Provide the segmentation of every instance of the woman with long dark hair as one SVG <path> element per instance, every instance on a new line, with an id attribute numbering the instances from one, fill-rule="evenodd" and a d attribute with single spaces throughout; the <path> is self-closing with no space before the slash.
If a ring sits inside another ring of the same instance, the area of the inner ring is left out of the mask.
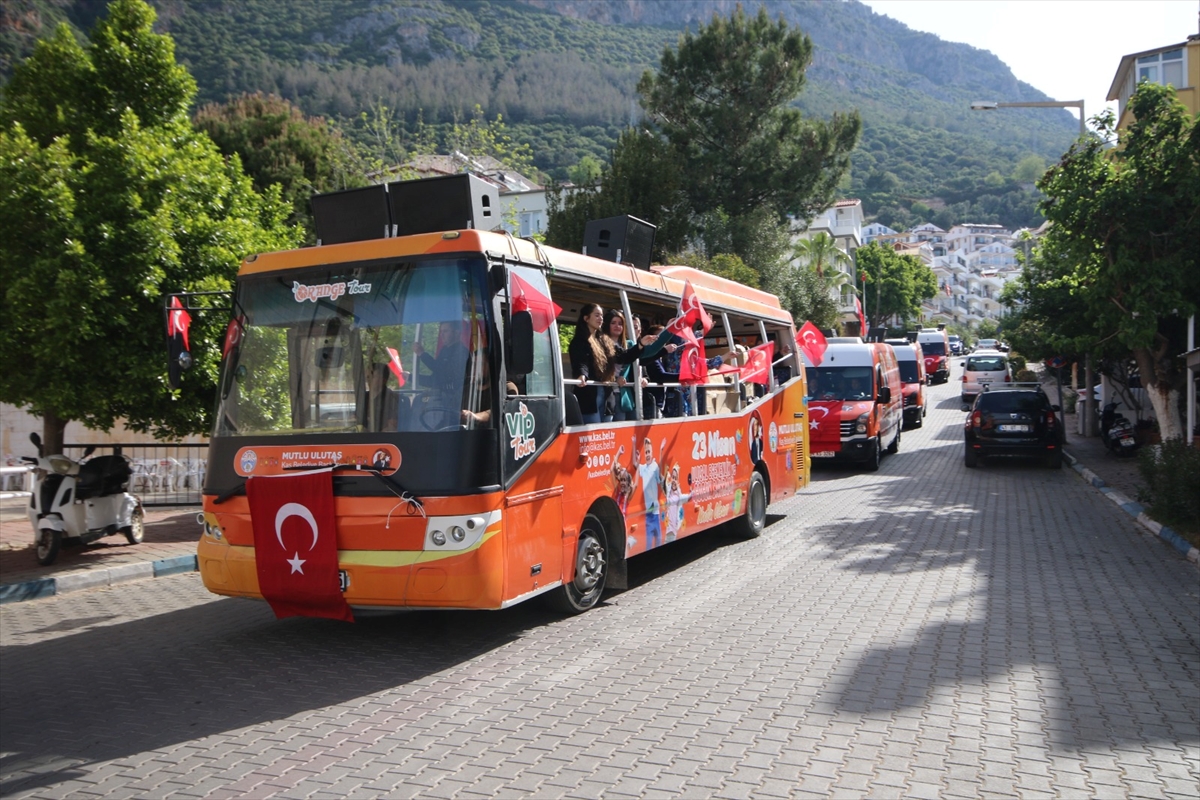
<path id="1" fill-rule="evenodd" d="M 608 394 L 604 385 L 588 385 L 612 382 L 616 369 L 616 351 L 611 340 L 599 334 L 604 322 L 604 311 L 598 304 L 586 304 L 581 307 L 574 334 L 568 347 L 568 354 L 574 376 L 580 383 L 574 390 L 584 424 L 600 423 Z"/>

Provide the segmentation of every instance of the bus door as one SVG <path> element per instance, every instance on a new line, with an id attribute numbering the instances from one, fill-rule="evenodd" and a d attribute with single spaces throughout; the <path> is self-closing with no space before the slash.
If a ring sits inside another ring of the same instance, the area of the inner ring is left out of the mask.
<path id="1" fill-rule="evenodd" d="M 575 542 L 565 542 L 562 510 L 563 466 L 548 450 L 557 439 L 564 423 L 556 323 L 536 311 L 514 312 L 506 299 L 497 310 L 497 318 L 505 321 L 505 375 L 503 419 L 498 422 L 506 496 L 505 503 L 506 557 L 505 598 L 520 598 L 558 582 L 562 578 L 563 550 Z M 510 299 L 519 292 L 515 277 L 548 300 L 551 293 L 542 270 L 509 264 Z"/>

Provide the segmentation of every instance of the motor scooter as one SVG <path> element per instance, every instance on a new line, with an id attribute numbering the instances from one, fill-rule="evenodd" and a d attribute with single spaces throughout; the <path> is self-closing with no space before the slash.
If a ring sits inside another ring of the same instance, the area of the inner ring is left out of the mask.
<path id="1" fill-rule="evenodd" d="M 1100 431 L 1102 440 L 1107 449 L 1119 457 L 1132 456 L 1138 448 L 1133 426 L 1124 415 L 1117 412 L 1117 402 L 1109 402 L 1104 407 L 1101 414 Z"/>
<path id="2" fill-rule="evenodd" d="M 35 466 L 35 480 L 28 515 L 34 529 L 37 561 L 47 566 L 55 561 L 62 546 L 88 544 L 105 536 L 122 533 L 130 544 L 140 543 L 144 537 L 144 511 L 140 500 L 126 491 L 132 472 L 128 459 L 118 454 L 87 459 L 96 449 L 90 445 L 84 452 L 85 461 L 75 461 L 63 455 L 44 455 L 40 436 L 34 432 L 29 438 L 37 449 L 37 458 L 25 456 L 22 460 Z"/>

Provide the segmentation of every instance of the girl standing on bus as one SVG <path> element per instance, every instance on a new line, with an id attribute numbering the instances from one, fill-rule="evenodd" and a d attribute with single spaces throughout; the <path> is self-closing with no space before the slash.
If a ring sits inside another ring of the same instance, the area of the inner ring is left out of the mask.
<path id="1" fill-rule="evenodd" d="M 581 307 L 574 335 L 568 347 L 568 354 L 574 375 L 580 381 L 575 390 L 583 424 L 600 423 L 607 396 L 607 387 L 600 385 L 587 385 L 591 382 L 602 384 L 612 381 L 616 370 L 616 351 L 611 340 L 600 334 L 604 319 L 603 309 L 598 304 L 586 304 Z"/>

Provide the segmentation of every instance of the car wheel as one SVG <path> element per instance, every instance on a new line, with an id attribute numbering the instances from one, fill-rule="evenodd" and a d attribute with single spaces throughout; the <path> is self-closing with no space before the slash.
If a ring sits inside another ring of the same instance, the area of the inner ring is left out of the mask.
<path id="1" fill-rule="evenodd" d="M 880 465 L 882 450 L 882 444 L 881 439 L 877 437 L 871 444 L 869 448 L 866 463 L 866 469 L 870 472 L 878 472 Z"/>
<path id="2" fill-rule="evenodd" d="M 965 467 L 970 468 L 975 468 L 978 466 L 979 458 L 977 452 L 968 446 L 965 451 L 964 462 Z"/>

